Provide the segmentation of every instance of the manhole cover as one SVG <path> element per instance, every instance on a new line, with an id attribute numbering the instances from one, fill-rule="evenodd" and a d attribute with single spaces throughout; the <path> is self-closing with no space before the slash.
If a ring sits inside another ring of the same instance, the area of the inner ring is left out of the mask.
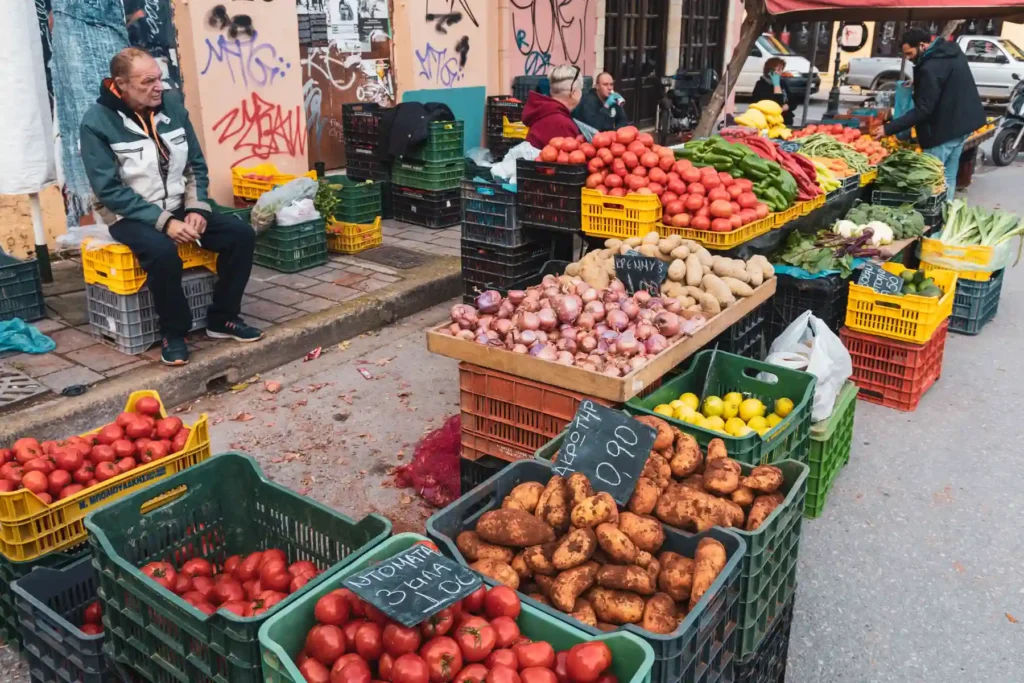
<path id="1" fill-rule="evenodd" d="M 0 362 L 0 409 L 44 393 L 49 392 L 48 388 L 34 380 L 30 377 Z"/>
<path id="2" fill-rule="evenodd" d="M 359 254 L 358 258 L 389 267 L 400 269 L 412 269 L 426 264 L 433 258 L 431 255 L 418 252 L 399 247 L 389 246 L 381 246 Z"/>

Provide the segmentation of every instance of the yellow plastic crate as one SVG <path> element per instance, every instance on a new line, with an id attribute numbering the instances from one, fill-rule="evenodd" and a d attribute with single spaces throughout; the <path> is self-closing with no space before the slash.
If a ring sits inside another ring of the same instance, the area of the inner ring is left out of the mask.
<path id="1" fill-rule="evenodd" d="M 801 216 L 801 208 L 799 204 L 796 204 L 786 209 L 769 215 L 768 219 L 775 219 L 771 227 L 779 228 L 791 221 Z"/>
<path id="2" fill-rule="evenodd" d="M 799 215 L 801 216 L 808 215 L 814 209 L 814 205 L 813 200 L 805 200 L 807 201 L 798 202 L 796 206 L 800 211 Z"/>
<path id="3" fill-rule="evenodd" d="M 824 192 L 820 193 L 822 194 L 817 195 L 814 199 L 810 200 L 812 210 L 824 205 L 826 201 L 826 196 Z"/>
<path id="4" fill-rule="evenodd" d="M 658 220 L 663 213 L 660 199 L 655 195 L 630 194 L 623 197 L 610 197 L 592 189 L 581 188 L 581 229 L 584 234 L 597 237 L 626 239 L 632 237 L 640 237 L 657 229 Z"/>
<path id="5" fill-rule="evenodd" d="M 951 269 L 931 263 L 931 259 L 954 259 L 969 264 L 984 266 L 989 265 L 994 257 L 994 248 L 990 246 L 968 246 L 964 247 L 947 245 L 936 239 L 922 238 L 920 251 L 921 267 L 926 270 L 951 270 L 957 273 L 959 278 L 974 281 L 987 281 L 991 279 L 992 271 L 987 271 L 960 269 Z"/>
<path id="6" fill-rule="evenodd" d="M 860 175 L 860 186 L 862 187 L 867 185 L 875 181 L 877 177 L 878 173 L 877 167 L 873 167 Z"/>
<path id="7" fill-rule="evenodd" d="M 504 138 L 521 139 L 525 139 L 527 136 L 530 128 L 521 122 L 510 122 L 508 118 L 503 115 L 503 126 L 502 135 Z"/>
<path id="8" fill-rule="evenodd" d="M 738 229 L 728 232 L 717 232 L 705 230 L 667 226 L 659 222 L 656 227 L 661 237 L 676 234 L 686 239 L 691 239 L 698 242 L 710 250 L 727 250 L 747 241 L 769 232 L 773 226 L 773 216 L 769 215 L 765 218 L 745 225 Z"/>
<path id="9" fill-rule="evenodd" d="M 958 275 L 952 271 L 936 271 L 931 276 L 944 295 L 938 298 L 913 295 L 899 295 L 881 294 L 868 287 L 850 282 L 845 325 L 851 329 L 882 337 L 918 344 L 927 343 L 943 321 L 951 315 Z M 881 267 L 892 274 L 899 275 L 905 269 L 904 265 L 886 262 Z"/>
<path id="10" fill-rule="evenodd" d="M 336 222 L 327 226 L 327 243 L 328 251 L 336 253 L 355 254 L 381 245 L 383 241 L 381 222 L 379 215 L 372 224 L 362 224 L 342 222 Z"/>
<path id="11" fill-rule="evenodd" d="M 207 459 L 212 455 L 206 414 L 202 414 L 194 425 L 189 425 L 191 432 L 183 450 L 156 461 L 146 464 L 86 489 L 71 497 L 46 505 L 33 493 L 25 489 L 0 494 L 0 553 L 9 560 L 20 562 L 33 560 L 44 555 L 69 548 L 85 541 L 88 535 L 84 523 L 86 516 L 97 508 L 115 501 L 134 491 L 146 487 Z M 146 390 L 131 393 L 124 411 L 133 411 L 138 400 L 144 397 L 153 397 L 160 401 L 162 418 L 168 416 L 157 392 Z M 95 433 L 98 429 L 86 433 Z"/>
<path id="12" fill-rule="evenodd" d="M 931 274 L 942 271 L 951 272 L 955 272 L 959 280 L 966 280 L 978 282 L 985 282 L 990 280 L 992 276 L 992 272 L 981 271 L 953 270 L 921 261 L 920 264 L 920 269 L 926 273 Z"/>
<path id="13" fill-rule="evenodd" d="M 97 248 L 89 247 L 91 240 L 86 239 L 81 245 L 81 253 L 84 277 L 86 284 L 100 284 L 116 294 L 127 295 L 137 293 L 145 284 L 147 277 L 136 257 L 127 246 L 120 244 L 107 244 Z M 200 248 L 193 243 L 178 244 L 178 253 L 183 263 L 183 269 L 204 267 L 215 273 L 217 254 Z"/>
<path id="14" fill-rule="evenodd" d="M 252 200 L 258 199 L 261 195 L 279 185 L 284 184 L 298 177 L 306 177 L 316 180 L 316 171 L 310 171 L 300 176 L 280 173 L 275 165 L 268 163 L 249 168 L 237 167 L 232 168 L 232 187 L 234 196 Z M 261 175 L 264 179 L 245 178 L 245 175 Z"/>

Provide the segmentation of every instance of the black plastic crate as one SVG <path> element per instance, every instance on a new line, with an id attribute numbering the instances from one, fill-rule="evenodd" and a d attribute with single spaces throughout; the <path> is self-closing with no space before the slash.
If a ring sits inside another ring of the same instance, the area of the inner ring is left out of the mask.
<path id="1" fill-rule="evenodd" d="M 946 199 L 946 192 L 930 195 L 923 195 L 874 189 L 871 195 L 871 203 L 884 206 L 901 206 L 907 204 L 911 205 L 923 215 L 933 216 L 940 214 Z"/>
<path id="2" fill-rule="evenodd" d="M 510 122 L 520 122 L 524 101 L 511 95 L 487 96 L 485 111 L 485 123 L 489 134 L 495 130 L 500 137 L 502 133 L 503 121 L 506 117 Z"/>
<path id="3" fill-rule="evenodd" d="M 7 254 L 0 248 L 0 322 L 16 318 L 29 322 L 45 317 L 45 307 L 40 276 L 36 259 L 21 261 Z"/>
<path id="4" fill-rule="evenodd" d="M 21 626 L 25 657 L 28 663 L 31 680 L 37 683 L 47 683 L 51 681 L 76 681 L 84 683 L 99 683 L 110 680 L 110 665 L 103 653 L 104 634 L 88 635 L 80 630 L 86 606 L 97 600 L 97 579 L 91 556 L 87 555 L 62 569 L 37 568 L 11 585 Z"/>
<path id="5" fill-rule="evenodd" d="M 766 352 L 765 338 L 766 318 L 766 310 L 767 304 L 762 304 L 722 332 L 712 343 L 719 350 L 757 360 L 763 360 Z"/>
<path id="6" fill-rule="evenodd" d="M 376 147 L 378 143 L 379 105 L 375 103 L 353 103 L 342 105 L 342 114 L 343 134 L 347 148 L 353 144 L 366 145 Z"/>
<path id="7" fill-rule="evenodd" d="M 960 334 L 973 335 L 980 333 L 985 324 L 996 316 L 1004 277 L 1004 270 L 994 272 L 989 281 L 975 281 L 958 279 L 955 293 L 952 313 L 949 320 L 949 330 Z"/>
<path id="8" fill-rule="evenodd" d="M 353 180 L 364 180 L 387 181 L 391 179 L 390 165 L 382 161 L 378 155 L 375 146 L 363 144 L 350 144 L 346 143 L 347 155 L 346 160 L 347 166 L 346 175 Z"/>
<path id="9" fill-rule="evenodd" d="M 543 187 L 545 191 L 554 192 L 564 188 L 572 187 L 578 189 L 584 186 L 588 173 L 587 166 L 583 164 L 567 164 L 519 159 L 517 163 L 517 184 L 521 185 L 524 180 L 531 181 L 540 181 L 553 184 L 552 186 L 545 185 L 536 187 Z"/>
<path id="10" fill-rule="evenodd" d="M 548 246 L 540 243 L 534 243 L 512 248 L 496 246 L 464 239 L 461 241 L 462 265 L 464 274 L 468 271 L 481 277 L 468 278 L 474 282 L 489 282 L 488 278 L 505 281 L 517 281 L 535 274 L 548 259 Z"/>
<path id="11" fill-rule="evenodd" d="M 391 185 L 392 209 L 395 219 L 429 228 L 436 229 L 458 225 L 461 221 L 461 190 L 457 188 L 449 190 L 425 190 L 395 185 Z"/>
<path id="12" fill-rule="evenodd" d="M 793 594 L 786 605 L 776 616 L 773 623 L 756 652 L 736 664 L 735 683 L 784 683 L 788 658 L 788 651 L 793 617 L 794 605 L 797 591 L 795 587 Z"/>
<path id="13" fill-rule="evenodd" d="M 809 310 L 817 317 L 823 320 L 830 329 L 838 334 L 845 321 L 848 293 L 848 281 L 835 274 L 821 278 L 801 279 L 779 273 L 777 277 L 777 287 L 775 295 L 767 302 L 771 308 L 769 337 L 765 340 L 769 347 L 776 337 L 791 323 L 805 311 Z"/>
<path id="14" fill-rule="evenodd" d="M 465 493 L 482 483 L 511 463 L 491 456 L 483 455 L 476 461 L 460 457 L 460 473 L 461 493 Z"/>
<path id="15" fill-rule="evenodd" d="M 502 247 L 517 247 L 525 245 L 531 241 L 523 228 L 519 227 L 516 218 L 516 193 L 506 190 L 498 183 L 482 183 L 467 179 L 462 181 L 462 218 L 463 224 L 462 235 L 464 239 Z"/>

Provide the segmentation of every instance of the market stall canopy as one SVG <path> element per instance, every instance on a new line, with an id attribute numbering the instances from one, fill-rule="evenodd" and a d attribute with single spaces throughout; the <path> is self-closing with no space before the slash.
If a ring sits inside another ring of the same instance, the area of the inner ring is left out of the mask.
<path id="1" fill-rule="evenodd" d="M 1024 3 L 1019 0 L 984 0 L 977 2 L 965 2 L 958 0 L 892 0 L 884 5 L 878 4 L 877 0 L 766 0 L 767 11 L 772 15 L 785 15 L 788 21 L 826 20 L 861 21 L 911 20 L 919 21 L 997 17 L 1013 21 L 1024 21 Z"/>

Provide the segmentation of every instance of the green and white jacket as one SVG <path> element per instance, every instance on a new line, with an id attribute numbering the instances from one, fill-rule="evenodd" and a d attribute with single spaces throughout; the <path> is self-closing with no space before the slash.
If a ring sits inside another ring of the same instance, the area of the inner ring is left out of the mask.
<path id="1" fill-rule="evenodd" d="M 180 209 L 208 214 L 212 209 L 208 201 L 208 171 L 199 142 L 188 116 L 180 91 L 170 90 L 164 92 L 161 106 L 146 116 L 132 111 L 124 102 L 110 80 L 105 78 L 98 101 L 84 114 L 80 128 L 80 147 L 84 166 L 96 199 L 93 209 L 108 226 L 123 218 L 139 221 L 164 232 L 173 211 Z"/>

